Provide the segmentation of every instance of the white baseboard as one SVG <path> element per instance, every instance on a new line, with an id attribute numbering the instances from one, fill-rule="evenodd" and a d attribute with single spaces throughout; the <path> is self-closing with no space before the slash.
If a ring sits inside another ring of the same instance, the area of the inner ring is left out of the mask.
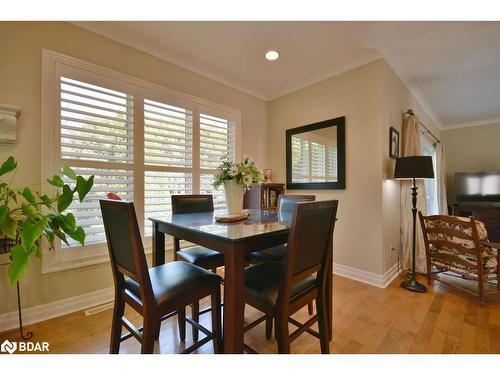
<path id="1" fill-rule="evenodd" d="M 23 309 L 23 325 L 27 325 L 46 320 L 105 303 L 113 300 L 114 294 L 114 288 L 110 287 L 104 289 L 33 307 Z M 334 263 L 332 273 L 381 288 L 387 287 L 397 275 L 397 264 L 390 268 L 386 273 L 382 275 L 339 264 Z M 0 315 L 0 333 L 17 328 L 19 324 L 17 311 L 14 311 Z"/>
<path id="2" fill-rule="evenodd" d="M 398 273 L 397 271 L 398 269 L 396 264 L 383 274 L 378 274 L 343 265 L 334 262 L 333 267 L 333 273 L 337 275 L 345 277 L 381 288 L 385 288 L 397 277 Z"/>
<path id="3" fill-rule="evenodd" d="M 45 304 L 23 309 L 23 325 L 27 325 L 57 317 L 104 303 L 112 301 L 114 297 L 114 288 L 110 287 L 104 289 L 84 294 Z M 0 333 L 17 328 L 19 325 L 18 314 L 17 310 L 0 315 Z"/>

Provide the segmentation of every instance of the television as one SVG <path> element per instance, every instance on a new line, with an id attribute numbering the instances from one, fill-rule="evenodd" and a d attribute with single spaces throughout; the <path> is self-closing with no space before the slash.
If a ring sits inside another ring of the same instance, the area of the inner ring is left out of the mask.
<path id="1" fill-rule="evenodd" d="M 486 172 L 464 173 L 455 173 L 455 192 L 456 202 L 500 202 L 500 172 Z"/>

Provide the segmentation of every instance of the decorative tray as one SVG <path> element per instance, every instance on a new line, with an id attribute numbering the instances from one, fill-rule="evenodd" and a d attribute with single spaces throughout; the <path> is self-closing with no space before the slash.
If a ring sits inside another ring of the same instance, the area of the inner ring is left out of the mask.
<path id="1" fill-rule="evenodd" d="M 244 210 L 242 213 L 238 214 L 218 214 L 214 217 L 217 222 L 221 222 L 226 223 L 235 222 L 247 219 L 249 217 L 250 213 L 249 211 Z"/>

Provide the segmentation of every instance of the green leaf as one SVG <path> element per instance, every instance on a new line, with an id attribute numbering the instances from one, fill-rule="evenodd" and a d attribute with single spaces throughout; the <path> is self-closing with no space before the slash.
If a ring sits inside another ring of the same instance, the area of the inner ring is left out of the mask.
<path id="1" fill-rule="evenodd" d="M 57 202 L 57 208 L 58 212 L 62 212 L 68 208 L 72 202 L 73 198 L 73 193 L 69 186 L 70 185 L 64 185 L 63 188 L 63 193 L 58 197 Z"/>
<path id="2" fill-rule="evenodd" d="M 22 245 L 16 245 L 11 248 L 11 253 L 12 261 L 8 268 L 8 278 L 11 285 L 14 284 L 20 280 L 22 276 L 26 273 L 29 257 L 32 253 L 32 249 L 26 252 Z M 36 251 L 36 245 L 34 245 L 35 249 Z"/>
<path id="3" fill-rule="evenodd" d="M 52 201 L 50 197 L 45 194 L 43 195 L 38 194 L 38 196 L 43 203 L 46 207 L 51 208 Z"/>
<path id="4" fill-rule="evenodd" d="M 44 218 L 33 224 L 28 222 L 24 222 L 20 233 L 21 243 L 25 250 L 30 249 L 32 247 L 42 234 L 48 223 L 48 218 Z"/>
<path id="5" fill-rule="evenodd" d="M 73 214 L 72 213 L 68 213 L 65 217 L 65 221 L 68 226 L 71 230 L 72 231 L 76 230 L 76 220 Z"/>
<path id="6" fill-rule="evenodd" d="M 25 187 L 22 192 L 21 195 L 25 198 L 27 202 L 34 204 L 36 203 L 36 200 L 30 188 L 26 187 Z"/>
<path id="7" fill-rule="evenodd" d="M 66 237 L 65 233 L 58 229 L 54 229 L 54 234 L 63 241 L 65 242 L 65 244 L 69 246 L 69 244 Z"/>
<path id="8" fill-rule="evenodd" d="M 5 205 L 0 207 L 0 223 L 2 223 L 7 216 L 9 212 L 9 208 Z"/>
<path id="9" fill-rule="evenodd" d="M 86 237 L 85 233 L 82 227 L 78 227 L 76 230 L 68 234 L 71 238 L 78 242 L 83 246 L 84 246 L 85 237 Z"/>
<path id="10" fill-rule="evenodd" d="M 16 239 L 17 231 L 17 221 L 13 220 L 10 216 L 6 216 L 3 222 L 0 223 L 0 230 L 3 234 L 9 238 L 14 239 Z"/>
<path id="11" fill-rule="evenodd" d="M 32 205 L 22 204 L 21 208 L 24 215 L 35 220 L 37 220 L 40 216 L 36 208 Z"/>
<path id="12" fill-rule="evenodd" d="M 14 157 L 10 156 L 0 167 L 0 176 L 12 171 L 13 170 L 17 167 L 17 163 Z"/>
<path id="13" fill-rule="evenodd" d="M 77 180 L 77 176 L 75 172 L 70 167 L 64 166 L 63 169 L 63 173 L 68 177 L 71 179 L 76 181 Z"/>
<path id="14" fill-rule="evenodd" d="M 86 180 L 81 176 L 77 176 L 77 185 L 76 187 L 78 194 L 80 202 L 82 202 L 85 197 L 91 189 L 93 185 L 94 177 L 93 175 Z"/>
<path id="15" fill-rule="evenodd" d="M 47 179 L 48 183 L 54 186 L 58 187 L 62 187 L 64 186 L 64 182 L 60 176 L 56 175 L 54 175 L 52 179 L 53 180 Z"/>

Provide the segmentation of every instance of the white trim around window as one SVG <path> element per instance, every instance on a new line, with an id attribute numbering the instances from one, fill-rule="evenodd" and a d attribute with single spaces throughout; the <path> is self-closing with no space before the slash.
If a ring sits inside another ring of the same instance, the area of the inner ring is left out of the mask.
<path id="1" fill-rule="evenodd" d="M 133 199 L 146 250 L 150 251 L 151 243 L 144 207 L 156 204 L 168 208 L 166 194 L 158 196 L 156 184 L 164 186 L 174 181 L 176 188 L 186 186 L 186 192 L 197 193 L 208 190 L 207 180 L 214 171 L 212 161 L 225 152 L 232 158 L 239 159 L 241 154 L 241 111 L 184 93 L 45 49 L 42 52 L 42 101 L 41 162 L 42 192 L 55 193 L 54 188 L 46 183 L 46 179 L 51 177 L 65 164 L 81 171 L 101 171 L 98 184 L 94 183 L 93 203 L 78 206 L 78 202 L 74 203 L 75 210 L 83 206 L 89 213 L 82 208 L 82 222 L 92 226 L 95 222 L 97 196 L 101 196 L 109 183 L 114 184 L 113 178 L 121 178 L 129 184 L 123 188 L 124 194 Z M 51 272 L 106 262 L 110 259 L 100 233 L 88 235 L 91 243 L 83 247 L 62 247 L 58 242 L 54 251 L 43 246 L 42 273 Z M 154 156 L 162 153 L 170 141 L 177 152 L 169 152 L 166 161 Z M 216 204 L 223 204 L 220 193 L 213 192 Z M 101 122 L 101 118 L 112 118 L 112 124 Z M 83 119 L 81 113 L 88 115 L 89 108 L 95 114 Z M 86 153 L 95 152 L 97 156 L 85 158 Z M 73 123 L 71 119 L 74 113 L 79 118 Z M 79 105 L 88 106 L 81 111 Z M 226 149 L 218 143 L 229 145 Z M 213 150 L 206 145 L 214 144 Z M 98 134 L 102 134 L 104 139 L 99 139 Z M 162 136 L 167 138 L 162 145 Z M 121 147 L 117 152 L 114 145 Z"/>

